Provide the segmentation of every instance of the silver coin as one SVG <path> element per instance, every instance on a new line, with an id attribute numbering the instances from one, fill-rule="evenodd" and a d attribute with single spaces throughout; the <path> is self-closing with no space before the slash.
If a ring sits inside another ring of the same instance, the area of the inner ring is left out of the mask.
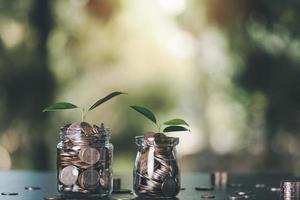
<path id="1" fill-rule="evenodd" d="M 173 197 L 177 195 L 179 189 L 180 189 L 178 185 L 175 180 L 169 177 L 170 178 L 166 178 L 164 182 L 163 182 L 161 186 L 161 190 L 164 196 L 169 197 Z"/>
<path id="2" fill-rule="evenodd" d="M 254 195 L 255 194 L 251 191 L 236 191 L 235 193 L 240 196 L 250 195 Z"/>
<path id="3" fill-rule="evenodd" d="M 29 186 L 24 188 L 26 189 L 24 190 L 40 190 L 42 188 L 33 186 Z"/>
<path id="4" fill-rule="evenodd" d="M 100 177 L 99 173 L 95 170 L 86 170 L 80 174 L 79 179 L 79 183 L 81 186 L 82 187 L 88 189 L 92 189 L 96 187 L 97 187 L 100 182 Z"/>
<path id="5" fill-rule="evenodd" d="M 240 200 L 245 199 L 241 196 L 235 195 L 232 195 L 228 196 L 228 199 L 231 200 Z"/>
<path id="6" fill-rule="evenodd" d="M 81 160 L 86 163 L 91 165 L 97 163 L 100 159 L 100 154 L 98 150 L 94 148 L 88 147 L 84 147 L 86 148 L 82 148 L 79 152 L 78 156 L 80 159 Z"/>
<path id="7" fill-rule="evenodd" d="M 69 186 L 75 184 L 77 180 L 79 172 L 77 168 L 74 166 L 68 166 L 64 168 L 60 171 L 59 178 L 60 182 L 67 186 Z"/>
<path id="8" fill-rule="evenodd" d="M 268 189 L 272 192 L 280 192 L 282 190 L 279 188 L 275 187 L 271 187 Z"/>
<path id="9" fill-rule="evenodd" d="M 300 182 L 297 180 L 284 180 L 286 181 L 281 181 L 280 185 L 281 191 L 281 196 L 283 196 L 285 198 L 297 198 L 297 200 L 300 196 Z"/>
<path id="10" fill-rule="evenodd" d="M 265 188 L 266 186 L 266 184 L 260 183 L 254 185 L 256 186 L 254 187 L 259 188 Z"/>

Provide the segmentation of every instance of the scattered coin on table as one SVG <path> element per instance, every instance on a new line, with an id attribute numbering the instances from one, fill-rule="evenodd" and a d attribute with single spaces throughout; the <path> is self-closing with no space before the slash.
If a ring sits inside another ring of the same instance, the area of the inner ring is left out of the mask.
<path id="1" fill-rule="evenodd" d="M 29 186 L 24 188 L 26 189 L 24 190 L 40 190 L 42 188 L 33 186 Z"/>
<path id="2" fill-rule="evenodd" d="M 214 190 L 214 187 L 208 186 L 201 186 L 199 187 L 195 187 L 195 190 L 200 191 L 210 191 Z"/>
<path id="3" fill-rule="evenodd" d="M 210 194 L 205 194 L 201 195 L 201 198 L 204 199 L 213 199 L 216 197 L 214 195 Z"/>
<path id="4" fill-rule="evenodd" d="M 259 188 L 265 188 L 266 186 L 266 184 L 259 183 L 254 185 L 256 186 L 254 187 Z"/>
<path id="5" fill-rule="evenodd" d="M 5 195 L 12 196 L 18 195 L 18 193 L 16 192 L 2 192 L 1 195 Z"/>

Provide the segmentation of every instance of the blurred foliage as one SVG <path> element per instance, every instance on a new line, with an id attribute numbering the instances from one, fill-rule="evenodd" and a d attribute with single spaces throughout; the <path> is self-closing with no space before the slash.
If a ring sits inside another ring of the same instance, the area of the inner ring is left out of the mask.
<path id="1" fill-rule="evenodd" d="M 269 1 L 231 0 L 227 1 L 215 0 L 204 1 L 192 0 L 121 0 L 0 0 L 0 155 L 3 159 L 0 163 L 0 168 L 35 169 L 54 169 L 59 127 L 67 123 L 80 120 L 80 113 L 76 111 L 57 113 L 42 113 L 43 108 L 56 101 L 65 101 L 74 103 L 79 106 L 90 105 L 104 95 L 117 90 L 128 92 L 128 97 L 121 97 L 92 111 L 86 119 L 91 123 L 98 124 L 102 122 L 112 129 L 112 141 L 115 147 L 115 171 L 130 171 L 136 152 L 133 137 L 149 130 L 155 130 L 154 126 L 128 108 L 128 105 L 143 105 L 149 107 L 164 119 L 180 117 L 188 121 L 193 132 L 190 136 L 173 134 L 180 137 L 178 152 L 183 158 L 183 170 L 214 170 L 218 169 L 240 171 L 281 170 L 299 172 L 300 166 L 298 149 L 299 143 L 300 88 L 299 77 L 300 47 L 298 18 L 300 4 L 296 1 Z"/>
<path id="2" fill-rule="evenodd" d="M 300 18 L 300 3 L 296 1 L 238 1 L 232 0 L 226 3 L 218 0 L 209 1 L 210 13 L 211 19 L 218 24 L 221 28 L 225 30 L 231 44 L 230 48 L 235 56 L 238 56 L 241 62 L 237 66 L 240 68 L 236 74 L 236 84 L 238 85 L 249 94 L 249 100 L 245 105 L 248 111 L 249 124 L 254 122 L 257 109 L 253 105 L 260 104 L 262 98 L 257 98 L 258 94 L 264 98 L 263 106 L 265 125 L 265 145 L 266 151 L 264 168 L 270 170 L 283 170 L 292 171 L 299 159 L 299 155 L 297 151 L 287 152 L 290 144 L 287 140 L 291 137 L 290 134 L 294 134 L 295 139 L 299 138 L 298 134 L 300 130 L 300 56 L 300 27 L 298 22 Z M 298 159 L 290 159 L 295 156 Z"/>

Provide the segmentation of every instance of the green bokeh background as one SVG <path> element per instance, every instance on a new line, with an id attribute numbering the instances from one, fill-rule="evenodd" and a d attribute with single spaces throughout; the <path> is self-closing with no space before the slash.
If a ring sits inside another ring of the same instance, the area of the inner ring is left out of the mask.
<path id="1" fill-rule="evenodd" d="M 116 98 L 93 111 L 87 117 L 88 122 L 96 124 L 103 122 L 113 130 L 112 141 L 115 147 L 114 164 L 115 173 L 131 172 L 136 152 L 134 136 L 155 128 L 152 124 L 127 107 L 133 104 L 147 106 L 153 110 L 161 121 L 176 117 L 184 118 L 191 124 L 192 134 L 173 134 L 180 137 L 178 152 L 183 171 L 202 171 L 225 170 L 239 172 L 284 171 L 300 173 L 299 151 L 300 107 L 300 12 L 300 5 L 297 1 L 221 0 L 72 0 L 0 0 L 0 169 L 14 169 L 55 170 L 56 145 L 59 140 L 59 128 L 65 124 L 80 120 L 80 112 L 74 110 L 56 113 L 42 113 L 43 108 L 56 101 L 69 101 L 81 106 L 89 106 L 98 99 L 113 91 L 125 91 L 130 95 Z"/>

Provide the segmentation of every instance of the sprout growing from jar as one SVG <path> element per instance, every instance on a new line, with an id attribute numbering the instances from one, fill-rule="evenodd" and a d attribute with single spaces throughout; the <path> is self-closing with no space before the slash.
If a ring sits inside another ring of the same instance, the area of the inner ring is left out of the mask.
<path id="1" fill-rule="evenodd" d="M 105 102 L 119 95 L 123 94 L 127 94 L 128 93 L 118 92 L 113 92 L 102 98 L 97 101 L 87 110 L 83 107 L 80 107 L 72 103 L 66 102 L 58 102 L 51 105 L 44 109 L 43 112 L 54 111 L 64 110 L 69 109 L 79 109 L 81 112 L 81 118 L 83 122 L 88 112 L 91 111 Z"/>
<path id="2" fill-rule="evenodd" d="M 191 131 L 189 128 L 189 124 L 184 120 L 179 118 L 175 118 L 164 122 L 163 125 L 167 126 L 162 130 L 163 133 L 173 132 L 184 131 L 192 132 Z M 151 111 L 147 108 L 140 106 L 129 106 L 133 109 L 151 121 L 156 125 L 159 134 L 160 133 L 161 133 L 162 125 L 157 119 L 152 111 Z"/>

